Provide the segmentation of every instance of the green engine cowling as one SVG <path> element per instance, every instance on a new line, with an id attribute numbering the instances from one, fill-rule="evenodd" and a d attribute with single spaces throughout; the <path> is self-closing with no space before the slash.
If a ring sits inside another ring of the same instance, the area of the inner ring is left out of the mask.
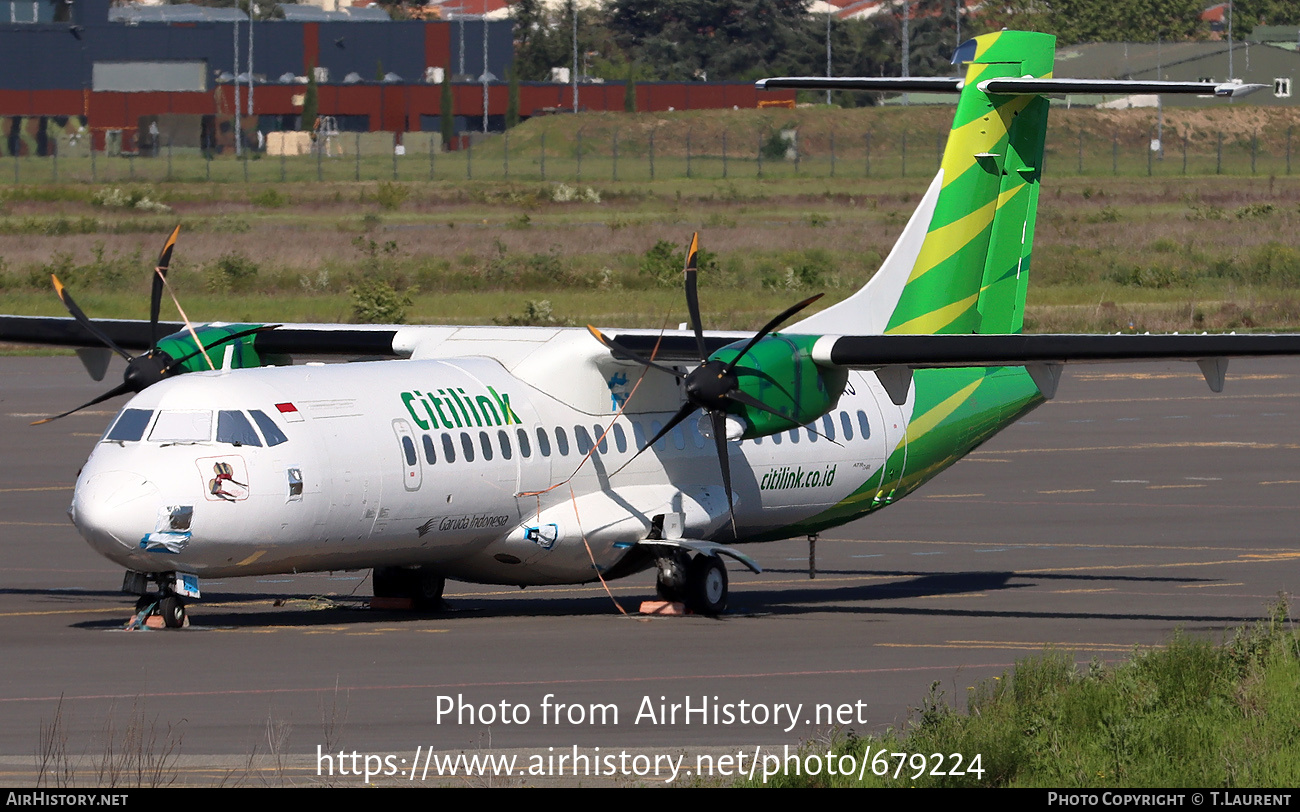
<path id="1" fill-rule="evenodd" d="M 771 435 L 810 423 L 835 408 L 847 385 L 847 369 L 821 367 L 812 360 L 811 351 L 819 336 L 788 336 L 773 334 L 759 340 L 734 367 L 739 389 L 779 413 L 781 417 L 733 400 L 727 405 L 727 412 L 745 422 L 746 428 L 740 438 L 749 439 Z M 745 347 L 747 341 L 738 341 L 715 352 L 709 359 L 731 363 Z"/>
<path id="2" fill-rule="evenodd" d="M 195 353 L 199 348 L 193 335 L 186 329 L 160 339 L 157 348 L 175 360 L 194 355 L 181 364 L 177 372 L 189 372 L 228 368 L 235 369 L 252 368 L 279 363 L 275 358 L 262 356 L 257 352 L 255 344 L 256 334 L 240 337 L 221 343 L 228 336 L 260 326 L 255 324 L 229 324 L 217 326 L 211 325 L 195 326 L 195 332 L 204 348 L 211 348 L 207 354 L 211 359 L 211 364 L 202 352 Z"/>

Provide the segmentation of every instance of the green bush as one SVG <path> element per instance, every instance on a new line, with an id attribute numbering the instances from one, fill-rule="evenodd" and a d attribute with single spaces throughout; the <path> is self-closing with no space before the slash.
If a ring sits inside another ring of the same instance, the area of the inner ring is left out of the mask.
<path id="1" fill-rule="evenodd" d="M 412 294 L 414 289 L 403 292 L 396 291 L 387 281 L 375 279 L 366 279 L 347 289 L 352 302 L 353 321 L 357 323 L 367 323 L 400 324 L 405 322 L 407 309 L 413 304 Z"/>

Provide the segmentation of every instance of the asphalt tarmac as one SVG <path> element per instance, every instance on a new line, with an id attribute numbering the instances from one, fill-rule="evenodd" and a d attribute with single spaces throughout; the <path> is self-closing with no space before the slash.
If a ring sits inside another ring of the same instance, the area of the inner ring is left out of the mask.
<path id="1" fill-rule="evenodd" d="M 173 766 L 185 783 L 311 782 L 318 751 L 386 755 L 405 766 L 420 748 L 546 757 L 578 748 L 601 753 L 745 752 L 823 739 L 836 730 L 874 731 L 902 725 L 932 689 L 960 707 L 970 687 L 1053 645 L 1081 661 L 1122 659 L 1182 632 L 1215 640 L 1266 614 L 1268 605 L 1300 583 L 1300 361 L 1232 361 L 1224 394 L 1211 394 L 1193 363 L 1066 368 L 1057 398 L 891 509 L 822 536 L 816 545 L 816 579 L 809 580 L 809 544 L 803 539 L 746 548 L 768 569 L 760 576 L 730 566 L 732 611 L 723 618 L 640 618 L 639 601 L 653 597 L 653 573 L 596 587 L 519 589 L 448 584 L 450 611 L 432 617 L 367 610 L 368 572 L 206 581 L 186 631 L 123 632 L 133 601 L 118 592 L 122 572 L 83 543 L 65 516 L 77 470 L 121 401 L 38 428 L 28 422 L 90 399 L 117 381 L 116 365 L 104 383 L 91 382 L 74 358 L 0 358 L 0 784 L 29 783 L 60 765 L 89 785 L 125 752 L 183 755 Z"/>

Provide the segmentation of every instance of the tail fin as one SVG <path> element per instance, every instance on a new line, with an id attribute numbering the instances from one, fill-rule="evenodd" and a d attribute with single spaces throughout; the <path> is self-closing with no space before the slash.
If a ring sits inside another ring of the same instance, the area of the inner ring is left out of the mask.
<path id="1" fill-rule="evenodd" d="M 1056 38 L 1041 33 L 1004 31 L 977 37 L 960 45 L 952 60 L 967 67 L 951 131 L 938 174 L 881 269 L 863 289 L 842 302 L 787 328 L 790 333 L 854 334 L 1013 333 L 1021 332 L 1038 197 L 1048 108 L 1048 100 L 1034 93 L 1002 94 L 983 92 L 981 83 L 994 78 L 1051 78 Z"/>

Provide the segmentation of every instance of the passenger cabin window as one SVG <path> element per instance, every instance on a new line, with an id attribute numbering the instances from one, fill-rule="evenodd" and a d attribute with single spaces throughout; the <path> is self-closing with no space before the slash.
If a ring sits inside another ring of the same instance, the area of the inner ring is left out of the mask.
<path id="1" fill-rule="evenodd" d="M 260 410 L 250 410 L 250 414 L 265 438 L 267 446 L 273 447 L 288 441 L 287 437 L 270 417 Z"/>
<path id="2" fill-rule="evenodd" d="M 418 463 L 418 459 L 414 443 L 410 436 L 401 436 L 401 443 L 406 463 L 409 466 L 414 466 Z"/>
<path id="3" fill-rule="evenodd" d="M 861 435 L 863 439 L 868 439 L 870 436 L 870 430 L 868 420 L 865 411 L 859 410 L 857 413 L 858 421 Z"/>
<path id="4" fill-rule="evenodd" d="M 613 428 L 613 432 L 615 440 L 615 447 L 619 453 L 623 453 L 627 451 L 627 440 L 626 435 L 621 425 L 615 424 Z"/>
<path id="5" fill-rule="evenodd" d="M 485 461 L 489 461 L 493 459 L 493 448 L 488 433 L 481 431 L 479 434 L 480 444 L 482 452 L 482 456 Z"/>
<path id="6" fill-rule="evenodd" d="M 520 453 L 523 458 L 529 458 L 531 455 L 531 449 L 527 429 L 519 428 L 516 432 L 519 445 Z"/>
<path id="7" fill-rule="evenodd" d="M 509 433 L 505 430 L 498 430 L 498 437 L 502 459 L 507 460 L 511 459 L 512 455 Z"/>
<path id="8" fill-rule="evenodd" d="M 604 454 L 608 453 L 608 442 L 607 433 L 603 426 L 593 426 L 593 432 L 594 442 L 598 445 L 600 453 Z"/>
<path id="9" fill-rule="evenodd" d="M 475 458 L 474 449 L 472 439 L 468 433 L 461 433 L 461 437 L 462 449 L 464 453 L 464 460 L 467 462 L 473 462 Z"/>
<path id="10" fill-rule="evenodd" d="M 444 460 L 448 463 L 453 463 L 457 460 L 453 441 L 448 433 L 441 436 Z"/>
<path id="11" fill-rule="evenodd" d="M 569 455 L 569 443 L 566 433 L 562 427 L 557 427 L 555 431 L 556 447 L 560 455 L 565 456 Z"/>
<path id="12" fill-rule="evenodd" d="M 828 414 L 823 416 L 822 422 L 823 426 L 823 433 L 828 440 L 835 441 L 836 437 L 834 422 L 832 417 Z"/>
<path id="13" fill-rule="evenodd" d="M 431 436 L 426 434 L 422 436 L 422 443 L 427 464 L 432 465 L 436 464 L 436 459 L 435 446 Z"/>
<path id="14" fill-rule="evenodd" d="M 262 447 L 261 441 L 249 420 L 241 411 L 229 410 L 220 410 L 218 414 L 216 441 L 237 446 L 247 446 Z"/>
<path id="15" fill-rule="evenodd" d="M 149 435 L 149 441 L 165 443 L 184 443 L 209 442 L 212 436 L 212 412 L 192 410 L 168 410 L 161 412 Z"/>
<path id="16" fill-rule="evenodd" d="M 141 440 L 151 418 L 153 414 L 152 410 L 132 409 L 124 409 L 104 439 L 108 441 L 132 442 Z"/>
<path id="17" fill-rule="evenodd" d="M 543 457 L 549 457 L 551 453 L 551 448 L 548 435 L 546 431 L 543 427 L 538 427 L 536 431 L 539 451 Z"/>
<path id="18" fill-rule="evenodd" d="M 841 426 L 843 430 L 844 437 L 846 441 L 851 441 L 854 437 L 852 424 L 852 420 L 847 412 L 840 412 Z"/>
<path id="19" fill-rule="evenodd" d="M 575 426 L 574 431 L 578 454 L 587 455 L 592 449 L 592 441 L 586 429 L 581 426 Z"/>

